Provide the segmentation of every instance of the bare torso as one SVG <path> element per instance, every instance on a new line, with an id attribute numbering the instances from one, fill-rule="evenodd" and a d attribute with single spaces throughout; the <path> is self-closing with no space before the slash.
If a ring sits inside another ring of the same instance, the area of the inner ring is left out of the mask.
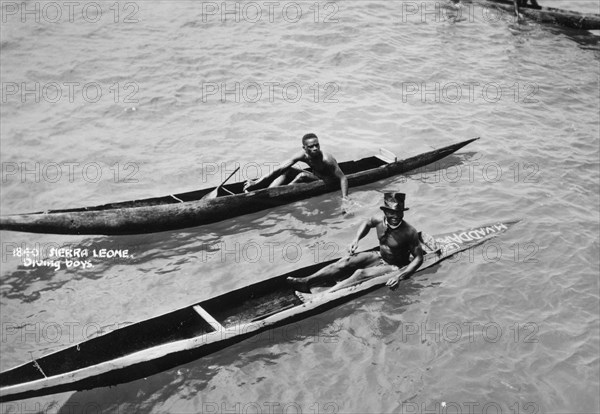
<path id="1" fill-rule="evenodd" d="M 388 263 L 401 267 L 407 265 L 410 261 L 410 253 L 414 254 L 414 250 L 420 246 L 418 232 L 409 224 L 404 220 L 397 229 L 390 229 L 381 218 L 377 223 L 376 230 L 380 245 L 380 253 L 382 258 Z"/>
<path id="2" fill-rule="evenodd" d="M 336 163 L 332 156 L 326 153 L 322 152 L 322 157 L 317 158 L 313 158 L 309 157 L 306 153 L 302 153 L 300 160 L 308 165 L 316 176 L 325 181 L 329 180 L 338 179 L 335 175 Z"/>

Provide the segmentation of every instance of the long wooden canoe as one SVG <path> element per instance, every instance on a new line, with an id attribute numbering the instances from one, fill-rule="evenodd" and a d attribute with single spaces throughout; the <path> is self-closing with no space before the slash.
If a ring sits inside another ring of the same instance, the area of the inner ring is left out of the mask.
<path id="1" fill-rule="evenodd" d="M 186 228 L 215 222 L 234 217 L 255 212 L 333 191 L 339 190 L 339 183 L 328 183 L 320 180 L 315 182 L 260 189 L 246 193 L 243 190 L 244 181 L 225 185 L 220 189 L 218 198 L 202 198 L 213 191 L 216 187 L 160 197 L 122 202 L 89 207 L 0 216 L 0 230 L 7 230 L 40 233 L 75 234 L 103 234 L 112 235 L 148 233 Z M 444 158 L 479 138 L 474 138 L 399 161 L 379 156 L 373 156 L 354 161 L 339 163 L 347 177 L 349 186 L 354 187 L 370 183 L 425 166 Z"/>
<path id="2" fill-rule="evenodd" d="M 520 13 L 526 17 L 539 22 L 544 23 L 556 24 L 562 26 L 576 29 L 591 30 L 600 30 L 600 14 L 583 13 L 556 8 L 548 7 L 533 8 L 529 6 L 519 8 Z M 510 12 L 514 15 L 514 4 L 512 0 L 489 0 L 495 7 Z"/>
<path id="3" fill-rule="evenodd" d="M 262 332 L 321 312 L 384 285 L 391 274 L 376 278 L 326 294 L 306 302 L 301 301 L 287 282 L 286 277 L 302 277 L 312 274 L 333 261 L 329 261 L 310 266 L 254 284 L 150 319 L 123 327 L 0 373 L 0 401 L 7 401 L 60 392 L 87 389 L 126 382 L 148 376 L 196 359 Z M 504 221 L 456 232 L 446 233 L 434 236 L 438 250 L 427 246 L 424 263 L 419 270 L 426 269 L 455 254 L 478 245 L 507 230 L 519 221 Z"/>

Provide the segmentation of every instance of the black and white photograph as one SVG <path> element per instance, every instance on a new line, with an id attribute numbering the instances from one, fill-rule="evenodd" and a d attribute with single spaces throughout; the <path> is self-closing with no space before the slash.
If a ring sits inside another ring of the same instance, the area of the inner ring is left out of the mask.
<path id="1" fill-rule="evenodd" d="M 600 0 L 197 0 L 1 0 L 0 5 L 0 245 L 0 414 L 359 414 L 600 414 Z"/>

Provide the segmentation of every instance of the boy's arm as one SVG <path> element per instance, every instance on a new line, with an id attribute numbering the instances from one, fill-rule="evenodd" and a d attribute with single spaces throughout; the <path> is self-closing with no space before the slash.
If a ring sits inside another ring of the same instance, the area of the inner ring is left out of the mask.
<path id="1" fill-rule="evenodd" d="M 248 192 L 259 188 L 266 187 L 268 185 L 263 185 L 264 182 L 270 183 L 271 182 L 285 172 L 290 168 L 297 162 L 303 160 L 304 153 L 302 152 L 287 160 L 282 163 L 279 167 L 274 169 L 271 173 L 263 177 L 256 181 L 250 180 L 246 181 L 244 187 L 244 191 Z"/>
<path id="2" fill-rule="evenodd" d="M 356 234 L 355 239 L 349 248 L 349 252 L 352 256 L 355 252 L 358 247 L 359 241 L 363 238 L 369 233 L 370 229 L 377 226 L 377 220 L 375 217 L 371 217 L 371 218 L 363 222 L 360 226 Z"/>

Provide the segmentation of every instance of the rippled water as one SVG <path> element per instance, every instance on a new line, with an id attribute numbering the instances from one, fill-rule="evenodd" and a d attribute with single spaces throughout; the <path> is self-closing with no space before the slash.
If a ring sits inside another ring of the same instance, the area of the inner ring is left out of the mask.
<path id="1" fill-rule="evenodd" d="M 521 218 L 523 222 L 489 246 L 421 273 L 394 292 L 379 290 L 327 312 L 159 374 L 120 386 L 27 400 L 1 408 L 38 409 L 63 407 L 64 412 L 222 412 L 458 412 L 599 412 L 599 171 L 598 36 L 534 24 L 516 25 L 510 16 L 467 2 L 457 20 L 446 7 L 435 12 L 435 2 L 368 1 L 261 3 L 237 3 L 240 12 L 220 16 L 222 3 L 155 2 L 103 3 L 101 17 L 86 2 L 74 8 L 71 22 L 66 8 L 57 24 L 48 3 L 26 3 L 35 12 L 24 16 L 3 4 L 2 42 L 2 214 L 88 205 L 177 192 L 215 184 L 239 164 L 238 181 L 298 151 L 303 133 L 317 132 L 323 147 L 339 160 L 355 159 L 386 146 L 402 158 L 471 137 L 482 137 L 445 165 L 351 190 L 356 209 L 350 216 L 340 216 L 340 201 L 329 195 L 207 226 L 143 236 L 89 237 L 2 232 L 1 317 L 2 321 L 1 366 L 3 370 L 81 340 L 97 331 L 148 318 L 342 253 L 362 220 L 377 212 L 382 188 L 395 188 L 407 193 L 408 222 L 430 233 L 450 231 L 503 219 Z M 46 247 L 55 245 L 92 249 L 129 249 L 132 259 L 92 259 L 93 268 L 26 268 L 12 252 L 17 247 Z M 541 1 L 545 5 L 598 13 L 598 1 Z M 376 243 L 370 234 L 362 247 Z"/>

